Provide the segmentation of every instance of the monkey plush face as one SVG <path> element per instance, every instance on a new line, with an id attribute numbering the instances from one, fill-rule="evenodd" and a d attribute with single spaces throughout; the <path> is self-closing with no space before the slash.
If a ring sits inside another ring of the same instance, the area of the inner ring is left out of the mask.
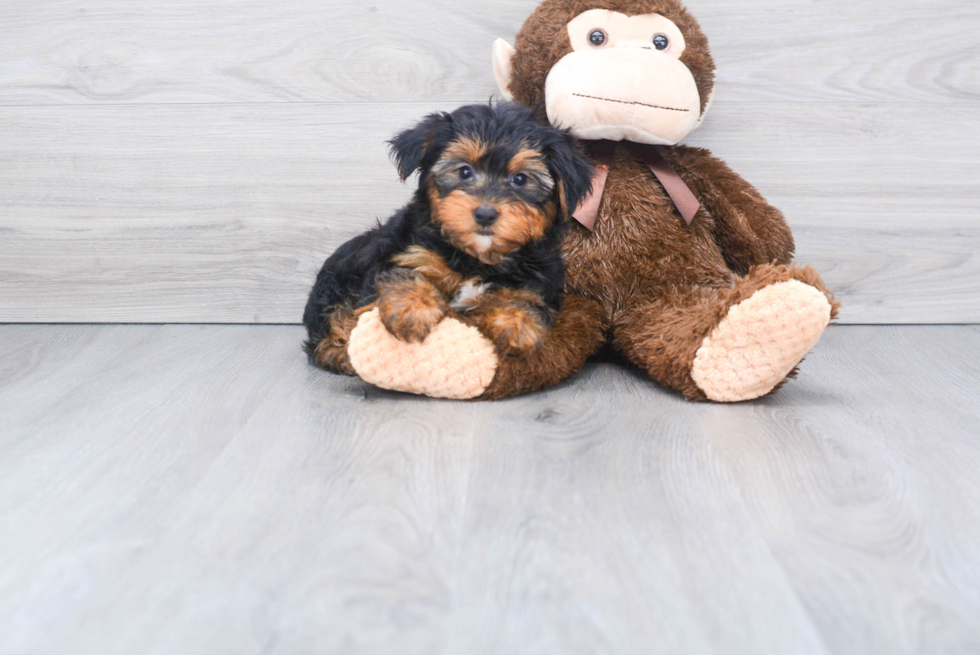
<path id="1" fill-rule="evenodd" d="M 494 46 L 494 70 L 503 94 L 532 107 L 542 107 L 551 125 L 568 129 L 578 138 L 620 140 L 657 145 L 675 145 L 700 125 L 709 106 L 714 77 L 714 67 L 707 49 L 707 42 L 695 21 L 676 0 L 546 0 L 526 23 L 517 39 L 516 50 L 500 39 Z"/>
<path id="2" fill-rule="evenodd" d="M 547 77 L 545 89 L 547 115 L 552 125 L 570 127 L 575 135 L 584 139 L 626 140 L 657 145 L 673 145 L 689 134 L 699 122 L 701 105 L 697 86 L 691 72 L 680 60 L 685 48 L 685 40 L 679 28 L 670 20 L 658 14 L 647 14 L 631 17 L 621 13 L 597 9 L 584 12 L 569 22 L 567 28 L 572 50 L 555 64 Z"/>

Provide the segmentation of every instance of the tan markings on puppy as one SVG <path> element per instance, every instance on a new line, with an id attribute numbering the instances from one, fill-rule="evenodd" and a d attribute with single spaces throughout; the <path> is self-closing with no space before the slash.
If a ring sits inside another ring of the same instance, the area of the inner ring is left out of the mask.
<path id="1" fill-rule="evenodd" d="M 550 175 L 541 153 L 531 148 L 524 148 L 511 158 L 508 164 L 508 174 L 513 175 L 523 171 L 543 174 L 543 181 L 551 181 Z"/>
<path id="2" fill-rule="evenodd" d="M 549 202 L 542 210 L 522 203 L 504 203 L 499 207 L 500 217 L 494 226 L 495 250 L 502 252 L 510 252 L 526 245 L 532 241 L 542 237 L 555 218 L 555 206 Z"/>
<path id="3" fill-rule="evenodd" d="M 544 321 L 549 311 L 540 294 L 524 289 L 499 288 L 477 296 L 472 302 L 471 315 L 477 326 L 497 347 L 502 354 L 510 356 L 524 356 L 538 349 L 542 344 L 548 328 Z"/>
<path id="4" fill-rule="evenodd" d="M 459 189 L 450 192 L 445 198 L 439 198 L 436 192 L 434 198 L 430 198 L 434 212 L 434 217 L 446 232 L 453 237 L 465 235 L 476 232 L 479 226 L 475 222 L 473 214 L 475 210 L 483 204 L 480 200 Z"/>
<path id="5" fill-rule="evenodd" d="M 466 281 L 463 277 L 451 269 L 442 257 L 438 254 L 421 246 L 411 246 L 404 252 L 393 257 L 392 261 L 396 266 L 408 269 L 423 277 L 431 283 L 447 298 L 452 298 Z"/>
<path id="6" fill-rule="evenodd" d="M 488 234 L 479 234 L 479 227 L 473 217 L 473 212 L 483 204 L 480 200 L 460 190 L 454 190 L 444 198 L 440 198 L 434 186 L 429 187 L 429 197 L 433 221 L 440 226 L 444 236 L 459 249 L 489 265 L 498 265 L 502 262 L 504 253 L 497 252 L 494 248 L 494 237 Z"/>
<path id="7" fill-rule="evenodd" d="M 330 316 L 330 331 L 316 346 L 314 352 L 314 358 L 317 364 L 326 369 L 336 373 L 347 375 L 356 375 L 348 357 L 347 348 L 350 335 L 357 324 L 359 313 L 355 313 L 349 306 L 338 305 Z"/>
<path id="8" fill-rule="evenodd" d="M 400 340 L 412 343 L 422 342 L 447 313 L 448 307 L 445 299 L 438 289 L 426 280 L 405 272 L 405 276 L 397 276 L 380 284 L 378 305 L 381 319 L 388 331 Z"/>
<path id="9" fill-rule="evenodd" d="M 506 202 L 495 205 L 499 213 L 499 217 L 492 227 L 482 232 L 472 213 L 485 202 L 458 189 L 441 198 L 434 184 L 430 183 L 428 193 L 433 221 L 440 226 L 445 237 L 457 247 L 488 265 L 499 265 L 506 256 L 542 236 L 555 219 L 557 208 L 550 202 L 541 209 L 518 202 Z"/>
<path id="10" fill-rule="evenodd" d="M 468 137 L 461 137 L 456 141 L 449 144 L 444 151 L 442 158 L 443 160 L 452 159 L 464 161 L 472 164 L 478 162 L 485 156 L 487 148 L 486 144 L 476 139 Z"/>
<path id="11" fill-rule="evenodd" d="M 568 208 L 564 184 L 562 180 L 558 179 L 557 183 L 558 191 L 558 195 L 561 212 L 563 217 L 567 218 L 571 218 L 571 214 L 576 208 Z"/>

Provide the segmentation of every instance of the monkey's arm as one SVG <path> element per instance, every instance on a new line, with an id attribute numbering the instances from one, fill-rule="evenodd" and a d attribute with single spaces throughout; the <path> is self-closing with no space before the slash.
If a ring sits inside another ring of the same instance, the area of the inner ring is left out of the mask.
<path id="1" fill-rule="evenodd" d="M 791 262 L 795 247 L 792 234 L 781 212 L 769 204 L 757 190 L 720 160 L 703 149 L 680 146 L 671 150 L 671 159 L 679 174 L 692 188 L 705 208 L 715 219 L 715 238 L 729 267 L 738 275 L 745 275 L 752 266 L 772 263 L 787 264 Z"/>

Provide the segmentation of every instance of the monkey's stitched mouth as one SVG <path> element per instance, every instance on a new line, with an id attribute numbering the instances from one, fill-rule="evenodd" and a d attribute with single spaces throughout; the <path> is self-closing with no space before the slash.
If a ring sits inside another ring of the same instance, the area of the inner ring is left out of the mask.
<path id="1" fill-rule="evenodd" d="M 578 97 L 622 104 L 643 106 L 656 109 L 679 112 L 689 112 L 692 110 L 686 109 L 676 108 L 661 106 L 635 101 L 627 101 L 611 99 L 577 93 L 573 93 L 572 95 Z"/>

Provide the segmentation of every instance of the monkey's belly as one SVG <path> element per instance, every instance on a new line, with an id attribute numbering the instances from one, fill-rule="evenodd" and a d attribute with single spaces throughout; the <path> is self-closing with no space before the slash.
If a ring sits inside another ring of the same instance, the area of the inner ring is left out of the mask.
<path id="1" fill-rule="evenodd" d="M 566 269 L 566 291 L 594 300 L 613 312 L 641 301 L 648 301 L 668 294 L 678 287 L 702 287 L 721 288 L 732 284 L 732 276 L 715 241 L 705 229 L 686 225 L 672 212 L 659 215 L 622 215 L 617 218 L 600 216 L 601 226 L 594 232 L 575 227 L 566 237 L 563 252 Z"/>

